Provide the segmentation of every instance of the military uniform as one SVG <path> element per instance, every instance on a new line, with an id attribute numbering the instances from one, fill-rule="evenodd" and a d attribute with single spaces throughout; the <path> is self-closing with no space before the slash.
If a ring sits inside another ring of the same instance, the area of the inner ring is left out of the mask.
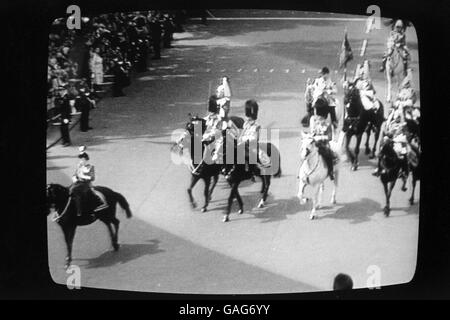
<path id="1" fill-rule="evenodd" d="M 337 128 L 338 121 L 336 115 L 336 107 L 338 102 L 335 96 L 337 93 L 337 88 L 336 84 L 330 79 L 325 79 L 324 76 L 326 74 L 330 74 L 328 68 L 324 67 L 321 71 L 322 76 L 316 78 L 313 84 L 312 99 L 313 97 L 312 106 L 315 105 L 319 97 L 323 97 L 326 99 L 328 106 L 325 108 L 316 108 L 315 113 L 325 118 L 330 114 L 331 120 L 334 127 Z"/>
<path id="2" fill-rule="evenodd" d="M 396 30 L 392 30 L 389 35 L 387 42 L 387 50 L 383 57 L 382 63 L 382 67 L 380 69 L 381 73 L 385 70 L 385 66 L 387 58 L 394 52 L 395 47 L 399 48 L 402 56 L 404 65 L 404 69 L 407 70 L 408 61 L 410 56 L 409 51 L 406 45 L 406 39 L 405 30 L 402 24 L 398 24 L 400 29 Z M 397 28 L 397 22 L 395 26 Z"/>
<path id="3" fill-rule="evenodd" d="M 60 114 L 61 122 L 60 129 L 62 141 L 63 146 L 67 146 L 71 145 L 71 142 L 69 128 L 71 117 L 71 107 L 69 99 L 68 94 L 66 93 L 56 99 L 55 103 L 58 107 Z"/>
<path id="4" fill-rule="evenodd" d="M 319 116 L 315 116 L 311 118 L 310 131 L 318 148 L 319 154 L 323 157 L 328 169 L 328 174 L 331 180 L 334 180 L 334 176 L 333 163 L 337 157 L 335 153 L 331 149 L 329 143 L 332 138 L 332 131 L 326 120 Z"/>

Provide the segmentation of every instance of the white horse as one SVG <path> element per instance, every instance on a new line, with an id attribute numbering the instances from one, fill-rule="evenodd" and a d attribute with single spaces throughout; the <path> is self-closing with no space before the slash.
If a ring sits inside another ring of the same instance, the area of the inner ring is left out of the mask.
<path id="1" fill-rule="evenodd" d="M 302 161 L 300 167 L 298 176 L 300 181 L 297 197 L 299 198 L 300 204 L 304 204 L 308 199 L 304 197 L 304 190 L 307 185 L 311 186 L 314 190 L 312 202 L 312 209 L 309 217 L 312 221 L 316 216 L 316 210 L 320 208 L 322 193 L 324 189 L 324 182 L 328 176 L 328 168 L 322 156 L 318 152 L 318 148 L 316 145 L 314 137 L 310 134 L 302 132 L 302 139 L 300 156 Z M 331 199 L 332 204 L 336 204 L 336 192 L 338 184 L 339 161 L 334 167 L 334 184 Z M 339 155 L 338 148 L 339 144 L 331 140 L 330 145 L 333 151 Z"/>

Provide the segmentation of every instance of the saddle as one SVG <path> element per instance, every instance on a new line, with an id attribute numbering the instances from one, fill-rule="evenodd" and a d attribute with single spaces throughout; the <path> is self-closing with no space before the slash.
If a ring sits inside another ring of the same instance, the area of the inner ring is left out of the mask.
<path id="1" fill-rule="evenodd" d="M 92 188 L 88 187 L 78 193 L 81 199 L 81 209 L 84 214 L 92 214 L 100 211 L 104 209 L 108 206 L 105 197 L 103 193 L 96 188 Z"/>

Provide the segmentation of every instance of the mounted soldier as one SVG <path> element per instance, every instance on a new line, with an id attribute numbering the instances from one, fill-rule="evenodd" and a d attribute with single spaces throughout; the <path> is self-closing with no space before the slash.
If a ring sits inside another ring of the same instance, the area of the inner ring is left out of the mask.
<path id="1" fill-rule="evenodd" d="M 312 105 L 315 109 L 315 114 L 321 116 L 326 119 L 330 113 L 330 115 L 332 124 L 335 130 L 337 128 L 338 122 L 336 115 L 337 100 L 335 96 L 337 93 L 337 88 L 335 83 L 329 78 L 330 72 L 328 67 L 323 67 L 319 72 L 320 76 L 316 78 L 313 84 L 313 91 L 312 96 L 313 98 Z"/>
<path id="2" fill-rule="evenodd" d="M 89 157 L 85 150 L 86 148 L 83 146 L 79 148 L 80 152 L 78 156 L 80 161 L 72 178 L 73 183 L 70 189 L 70 194 L 75 202 L 77 210 L 77 216 L 81 216 L 84 214 L 91 214 L 102 210 L 108 208 L 108 205 L 102 194 L 93 188 L 92 183 L 95 179 L 95 167 L 89 163 Z M 83 202 L 86 203 L 91 204 L 95 202 L 96 206 L 83 207 Z"/>
<path id="3" fill-rule="evenodd" d="M 382 61 L 382 65 L 379 72 L 384 72 L 385 70 L 387 58 L 393 54 L 395 47 L 399 49 L 402 57 L 405 73 L 408 68 L 408 63 L 410 56 L 409 51 L 406 45 L 406 35 L 405 33 L 406 29 L 406 25 L 402 20 L 398 19 L 392 27 L 392 31 L 390 33 L 387 43 L 387 50 L 383 57 Z"/>
<path id="4" fill-rule="evenodd" d="M 329 143 L 333 137 L 333 132 L 331 127 L 323 117 L 315 115 L 311 118 L 310 131 L 318 148 L 318 152 L 323 158 L 326 164 L 328 169 L 328 173 L 330 180 L 334 180 L 334 163 L 338 158 L 331 148 Z"/>
<path id="5" fill-rule="evenodd" d="M 201 171 L 206 164 L 207 158 L 212 160 L 208 162 L 211 162 L 217 159 L 218 150 L 221 146 L 222 140 L 221 134 L 223 125 L 223 121 L 219 114 L 219 108 L 216 94 L 210 97 L 208 104 L 208 113 L 204 119 L 205 119 L 206 130 L 205 131 L 202 138 L 202 143 L 205 147 L 202 160 L 198 166 L 191 173 L 195 175 L 200 175 Z"/>
<path id="6" fill-rule="evenodd" d="M 376 111 L 380 108 L 380 104 L 379 100 L 375 96 L 376 92 L 370 77 L 369 65 L 369 61 L 365 60 L 363 66 L 358 69 L 356 74 L 356 78 L 354 82 L 356 87 L 359 91 L 362 103 L 365 110 L 372 110 Z"/>

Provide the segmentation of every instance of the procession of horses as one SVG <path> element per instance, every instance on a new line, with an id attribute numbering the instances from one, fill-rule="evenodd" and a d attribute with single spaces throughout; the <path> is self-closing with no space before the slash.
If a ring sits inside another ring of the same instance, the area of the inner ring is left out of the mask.
<path id="1" fill-rule="evenodd" d="M 298 190 L 296 195 L 300 204 L 304 204 L 311 199 L 305 198 L 305 188 L 311 188 L 312 193 L 310 219 L 315 219 L 322 203 L 321 199 L 326 179 L 332 180 L 333 186 L 330 202 L 335 205 L 341 166 L 345 156 L 350 164 L 350 171 L 358 171 L 360 146 L 365 133 L 365 154 L 370 159 L 378 159 L 377 170 L 367 178 L 379 177 L 384 188 L 385 198 L 384 214 L 387 218 L 390 213 L 390 197 L 397 180 L 402 179 L 402 191 L 406 191 L 407 181 L 410 175 L 412 182 L 410 204 L 414 204 L 416 183 L 420 178 L 420 107 L 415 105 L 417 98 L 411 86 L 412 73 L 400 48 L 395 48 L 386 58 L 384 70 L 386 76 L 387 90 L 386 102 L 391 105 L 387 116 L 383 104 L 376 96 L 370 77 L 370 61 L 366 60 L 357 67 L 353 79 L 344 78 L 340 83 L 344 94 L 341 114 L 342 126 L 336 116 L 336 105 L 340 104 L 334 94 L 336 85 L 328 77 L 330 72 L 327 67 L 322 68 L 317 79 L 307 81 L 305 89 L 306 114 L 301 114 L 298 155 Z M 181 157 L 191 173 L 187 193 L 191 208 L 198 207 L 192 191 L 198 181 L 204 180 L 204 201 L 200 211 L 206 212 L 219 178 L 223 176 L 230 188 L 227 204 L 223 214 L 223 222 L 229 222 L 233 200 L 237 200 L 240 214 L 244 213 L 244 204 L 238 188 L 242 181 L 260 179 L 262 183 L 257 207 L 262 208 L 266 205 L 272 178 L 282 177 L 282 158 L 278 145 L 272 141 L 259 141 L 260 125 L 256 122 L 259 108 L 258 103 L 252 99 L 245 101 L 245 118 L 230 114 L 231 96 L 229 77 L 223 76 L 215 94 L 210 95 L 207 103 L 208 113 L 206 117 L 190 114 L 183 134 L 172 145 L 170 151 L 172 156 Z M 90 224 L 98 219 L 107 225 L 114 249 L 119 250 L 118 239 L 119 220 L 115 216 L 116 202 L 124 209 L 128 218 L 132 216 L 129 204 L 121 194 L 104 187 L 90 185 L 93 179 L 75 178 L 74 184 L 87 182 L 90 186 L 84 194 L 82 209 L 72 199 L 77 196 L 73 189 L 54 184 L 47 185 L 47 195 L 48 215 L 54 209 L 53 220 L 62 227 L 67 245 L 66 267 L 70 265 L 73 239 L 77 226 Z M 103 200 L 107 205 L 106 209 L 96 210 Z M 80 152 L 80 160 L 89 160 L 87 155 Z M 397 91 L 394 100 L 391 93 L 393 89 Z"/>

